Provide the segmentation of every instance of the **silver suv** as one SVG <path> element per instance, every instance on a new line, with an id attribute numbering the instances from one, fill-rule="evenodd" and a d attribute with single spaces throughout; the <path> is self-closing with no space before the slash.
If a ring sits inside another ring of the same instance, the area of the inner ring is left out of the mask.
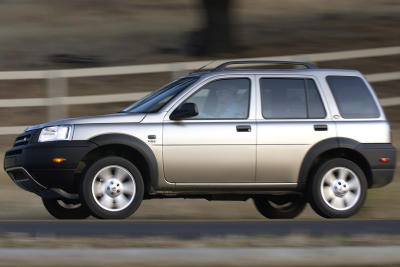
<path id="1" fill-rule="evenodd" d="M 204 198 L 210 200 L 246 200 L 252 198 L 258 211 L 268 218 L 293 218 L 303 211 L 307 201 L 319 215 L 329 218 L 340 218 L 352 216 L 361 208 L 366 198 L 368 188 L 379 187 L 390 183 L 393 178 L 397 154 L 391 143 L 390 126 L 372 88 L 360 72 L 352 70 L 318 69 L 311 64 L 302 62 L 248 61 L 234 61 L 225 63 L 212 70 L 194 73 L 178 79 L 155 91 L 117 114 L 61 120 L 30 127 L 16 138 L 13 148 L 7 151 L 4 162 L 5 170 L 17 185 L 40 196 L 47 210 L 56 218 L 65 219 L 85 218 L 90 215 L 105 219 L 126 218 L 136 211 L 143 199 L 160 198 Z M 291 69 L 251 69 L 248 64 L 286 64 L 306 67 Z"/>

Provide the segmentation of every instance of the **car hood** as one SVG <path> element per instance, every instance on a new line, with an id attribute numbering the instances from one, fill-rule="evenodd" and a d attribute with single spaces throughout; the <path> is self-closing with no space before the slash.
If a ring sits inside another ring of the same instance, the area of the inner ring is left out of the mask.
<path id="1" fill-rule="evenodd" d="M 66 125 L 89 124 L 98 124 L 121 123 L 138 123 L 143 120 L 146 114 L 142 113 L 138 114 L 130 113 L 115 113 L 117 114 L 112 114 L 96 116 L 84 117 L 72 118 L 60 120 L 53 121 L 33 126 L 27 127 L 26 131 L 38 129 L 51 126 L 60 125 Z"/>

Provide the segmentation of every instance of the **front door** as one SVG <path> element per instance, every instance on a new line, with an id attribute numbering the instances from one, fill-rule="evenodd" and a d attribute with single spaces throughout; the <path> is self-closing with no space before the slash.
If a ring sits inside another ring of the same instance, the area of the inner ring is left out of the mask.
<path id="1" fill-rule="evenodd" d="M 255 182 L 256 142 L 255 108 L 250 106 L 255 102 L 252 77 L 237 76 L 233 77 L 225 77 L 207 82 L 181 103 L 195 103 L 198 109 L 198 116 L 178 121 L 171 121 L 167 116 L 163 128 L 163 147 L 164 173 L 167 181 L 178 183 L 232 183 Z"/>

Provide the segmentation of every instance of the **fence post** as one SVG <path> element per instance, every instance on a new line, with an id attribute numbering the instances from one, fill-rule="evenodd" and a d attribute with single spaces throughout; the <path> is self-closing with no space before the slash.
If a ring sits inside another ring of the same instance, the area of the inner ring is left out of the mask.
<path id="1" fill-rule="evenodd" d="M 46 80 L 47 100 L 49 104 L 48 107 L 48 121 L 51 121 L 68 117 L 68 106 L 64 104 L 63 98 L 68 95 L 68 80 L 62 76 L 59 71 L 50 71 L 45 74 Z"/>
<path id="2" fill-rule="evenodd" d="M 312 63 L 310 56 L 306 55 L 298 55 L 300 56 L 295 55 L 297 56 L 292 56 L 290 60 L 295 61 L 304 62 L 308 62 L 316 65 L 313 61 Z M 295 65 L 294 68 L 297 69 L 302 69 L 305 67 L 300 65 Z"/>
<path id="3" fill-rule="evenodd" d="M 173 64 L 171 67 L 171 76 L 172 80 L 178 79 L 180 77 L 188 74 L 188 72 L 185 67 L 185 64 L 183 63 L 176 63 L 178 64 Z"/>

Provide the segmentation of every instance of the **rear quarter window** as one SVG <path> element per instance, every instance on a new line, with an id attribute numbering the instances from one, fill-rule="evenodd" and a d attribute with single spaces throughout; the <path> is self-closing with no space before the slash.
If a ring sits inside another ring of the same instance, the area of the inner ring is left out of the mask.
<path id="1" fill-rule="evenodd" d="M 340 113 L 343 118 L 378 118 L 380 115 L 378 108 L 370 91 L 364 81 L 360 77 L 352 76 L 329 76 L 326 78 L 332 93 L 334 97 Z"/>

